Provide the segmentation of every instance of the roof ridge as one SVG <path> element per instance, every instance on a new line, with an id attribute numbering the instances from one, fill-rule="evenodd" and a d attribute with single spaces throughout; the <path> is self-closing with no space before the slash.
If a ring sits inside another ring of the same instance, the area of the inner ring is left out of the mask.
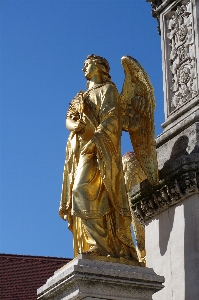
<path id="1" fill-rule="evenodd" d="M 0 253 L 0 257 L 11 258 L 19 258 L 24 259 L 22 258 L 29 259 L 35 259 L 52 260 L 65 260 L 63 261 L 68 260 L 72 260 L 72 258 L 55 257 L 50 256 L 46 256 L 30 255 L 16 254 L 12 254 Z"/>

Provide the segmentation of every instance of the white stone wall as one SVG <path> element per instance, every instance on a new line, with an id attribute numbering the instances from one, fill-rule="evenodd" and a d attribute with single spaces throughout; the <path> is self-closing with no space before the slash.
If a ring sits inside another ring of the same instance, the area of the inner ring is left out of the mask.
<path id="1" fill-rule="evenodd" d="M 152 267 L 157 274 L 165 276 L 165 288 L 153 295 L 153 300 L 199 300 L 199 216 L 199 195 L 195 194 L 184 200 L 178 204 L 161 213 L 157 216 L 146 222 L 146 255 L 147 267 Z"/>

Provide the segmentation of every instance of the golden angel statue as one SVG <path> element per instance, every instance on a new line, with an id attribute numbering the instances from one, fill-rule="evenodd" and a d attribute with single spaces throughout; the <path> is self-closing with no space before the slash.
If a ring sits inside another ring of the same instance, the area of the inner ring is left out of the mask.
<path id="1" fill-rule="evenodd" d="M 128 56 L 122 57 L 122 63 L 125 74 L 125 78 L 121 95 L 111 80 L 109 63 L 105 58 L 92 54 L 87 57 L 84 63 L 83 71 L 87 80 L 87 92 L 80 91 L 71 101 L 66 118 L 66 126 L 70 132 L 66 148 L 66 157 L 64 169 L 62 190 L 59 214 L 64 220 L 68 220 L 68 225 L 73 234 L 74 240 L 74 254 L 75 258 L 79 253 L 84 253 L 116 258 L 123 258 L 138 262 L 138 257 L 133 242 L 131 230 L 131 217 L 124 178 L 121 153 L 121 139 L 122 129 L 129 132 L 135 154 L 143 170 L 151 184 L 156 184 L 158 180 L 158 173 L 154 132 L 154 123 L 153 118 L 155 103 L 153 89 L 147 74 L 136 60 Z"/>

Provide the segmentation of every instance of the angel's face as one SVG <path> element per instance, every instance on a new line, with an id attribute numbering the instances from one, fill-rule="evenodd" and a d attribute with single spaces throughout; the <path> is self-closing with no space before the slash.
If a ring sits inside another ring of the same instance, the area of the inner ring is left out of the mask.
<path id="1" fill-rule="evenodd" d="M 95 62 L 91 60 L 86 60 L 84 64 L 84 66 L 83 71 L 87 80 L 90 80 L 95 76 L 99 74 L 99 69 L 97 67 Z"/>

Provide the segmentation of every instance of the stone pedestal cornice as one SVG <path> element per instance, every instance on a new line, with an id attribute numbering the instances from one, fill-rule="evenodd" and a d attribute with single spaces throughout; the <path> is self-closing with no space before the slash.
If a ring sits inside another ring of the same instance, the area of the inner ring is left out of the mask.
<path id="1" fill-rule="evenodd" d="M 160 172 L 160 180 L 158 186 L 153 186 L 149 185 L 148 181 L 143 182 L 138 186 L 133 189 L 130 196 L 131 197 L 132 209 L 134 213 L 141 223 L 144 224 L 146 220 L 148 220 L 153 217 L 177 203 L 181 201 L 192 194 L 199 194 L 199 153 L 193 153 L 189 155 L 184 155 L 174 160 L 167 161 L 166 165 Z"/>
<path id="2" fill-rule="evenodd" d="M 54 276 L 50 277 L 44 285 L 38 289 L 38 300 L 69 300 L 92 299 L 117 300 L 121 299 L 126 300 L 152 300 L 152 295 L 163 288 L 164 277 L 156 275 L 153 269 L 126 264 L 103 261 L 101 257 L 96 257 L 84 254 L 79 254 L 74 260 L 55 272 Z M 105 260 L 109 260 L 106 256 Z"/>

